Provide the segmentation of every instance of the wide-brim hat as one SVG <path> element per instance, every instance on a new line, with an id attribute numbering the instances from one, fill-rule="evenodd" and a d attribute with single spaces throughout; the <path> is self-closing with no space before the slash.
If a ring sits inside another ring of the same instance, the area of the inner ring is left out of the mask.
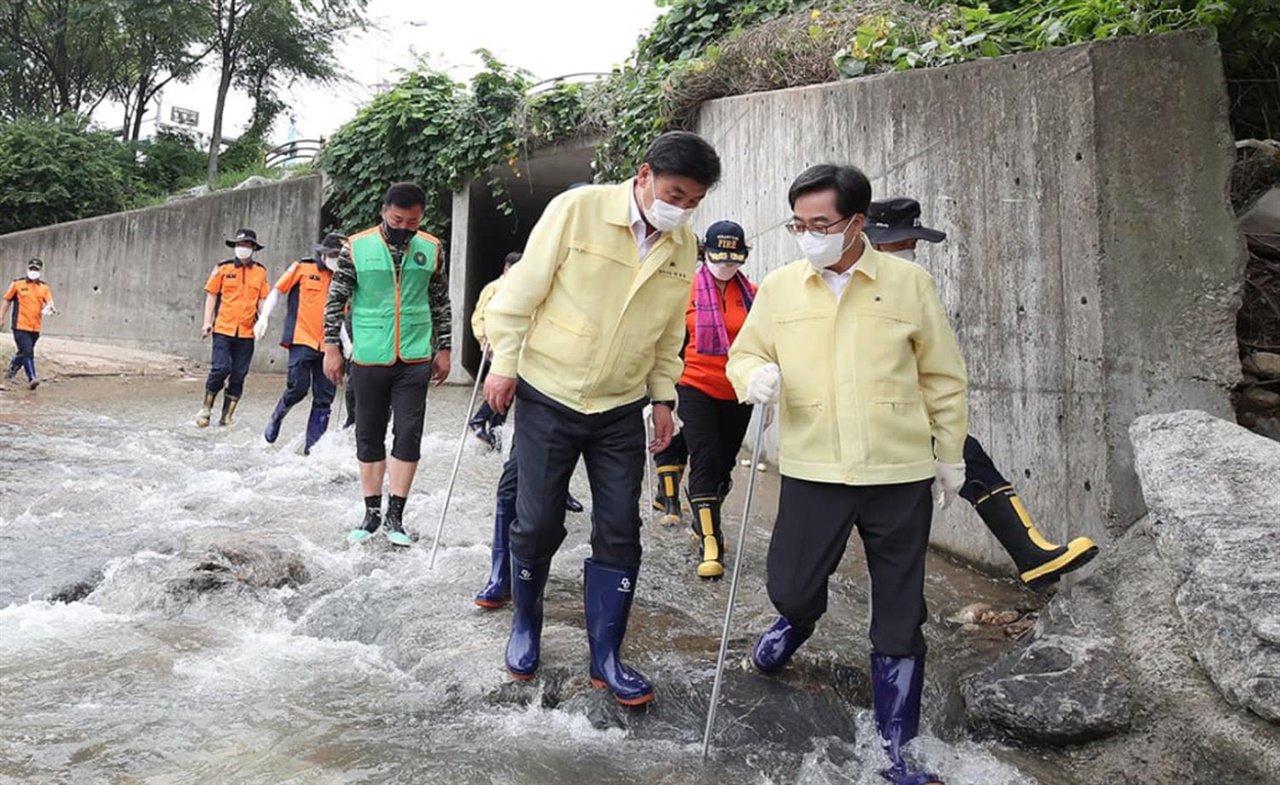
<path id="1" fill-rule="evenodd" d="M 904 196 L 871 203 L 867 212 L 867 221 L 864 231 L 873 245 L 887 245 L 913 239 L 936 243 L 945 240 L 947 233 L 921 225 L 921 205 L 915 200 Z"/>
<path id="2" fill-rule="evenodd" d="M 345 235 L 335 233 L 331 233 L 326 235 L 320 243 L 313 246 L 313 253 L 321 256 L 336 252 L 341 252 L 347 239 Z"/>
<path id="3" fill-rule="evenodd" d="M 266 247 L 258 242 L 258 238 L 255 231 L 248 229 L 239 229 L 233 237 L 226 240 L 225 242 L 228 247 L 234 247 L 240 243 L 249 242 L 253 244 L 256 250 L 261 251 Z"/>
<path id="4" fill-rule="evenodd" d="M 719 221 L 709 226 L 705 234 L 705 257 L 707 261 L 718 263 L 730 262 L 740 264 L 746 261 L 749 248 L 746 243 L 745 232 L 739 224 L 731 221 Z"/>

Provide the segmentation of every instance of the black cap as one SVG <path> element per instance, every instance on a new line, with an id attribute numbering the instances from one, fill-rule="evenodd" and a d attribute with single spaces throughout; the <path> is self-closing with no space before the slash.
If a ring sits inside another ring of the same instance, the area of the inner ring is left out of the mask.
<path id="1" fill-rule="evenodd" d="M 235 236 L 224 241 L 228 247 L 234 247 L 238 244 L 244 242 L 249 242 L 253 244 L 256 250 L 261 251 L 266 247 L 260 244 L 255 231 L 248 229 L 241 229 L 236 232 Z"/>
<path id="2" fill-rule="evenodd" d="M 708 262 L 729 262 L 741 264 L 746 261 L 749 249 L 747 245 L 743 228 L 737 223 L 730 221 L 718 221 L 708 228 L 705 235 L 705 255 Z"/>
<path id="3" fill-rule="evenodd" d="M 341 251 L 347 236 L 335 233 L 330 233 L 318 244 L 313 246 L 313 253 L 318 256 L 322 256 Z"/>
<path id="4" fill-rule="evenodd" d="M 27 263 L 27 269 L 35 269 L 42 270 L 44 265 L 43 261 L 39 258 L 33 257 Z"/>
<path id="5" fill-rule="evenodd" d="M 873 245 L 886 245 L 913 239 L 936 243 L 945 240 L 946 233 L 926 227 L 921 224 L 921 208 L 916 200 L 905 197 L 897 197 L 885 200 L 871 202 L 867 214 L 865 233 Z"/>

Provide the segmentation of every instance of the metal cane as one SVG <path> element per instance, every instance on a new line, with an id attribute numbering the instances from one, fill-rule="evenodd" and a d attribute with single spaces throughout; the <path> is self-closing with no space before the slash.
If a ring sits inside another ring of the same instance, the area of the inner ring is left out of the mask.
<path id="1" fill-rule="evenodd" d="M 476 374 L 475 382 L 464 420 L 464 424 L 441 512 L 435 533 L 429 561 L 429 569 L 433 569 L 443 527 L 447 516 L 452 493 L 456 480 L 470 427 L 470 421 L 481 381 L 489 359 L 488 344 L 486 340 L 482 345 L 482 359 Z"/>
<path id="2" fill-rule="evenodd" d="M 648 518 L 651 530 L 655 524 L 653 501 L 655 497 L 653 481 L 652 460 L 652 454 L 648 448 L 652 441 L 650 419 L 645 419 L 645 426 L 646 442 L 644 452 L 647 497 L 644 502 L 648 509 Z"/>
<path id="3" fill-rule="evenodd" d="M 727 647 L 730 624 L 735 602 L 740 569 L 745 548 L 745 538 L 751 509 L 763 438 L 765 418 L 764 407 L 759 407 L 759 418 L 755 432 L 755 440 L 752 452 L 752 459 L 733 570 L 719 650 L 717 664 L 704 735 L 702 757 L 706 758 L 708 754 L 727 651 Z"/>

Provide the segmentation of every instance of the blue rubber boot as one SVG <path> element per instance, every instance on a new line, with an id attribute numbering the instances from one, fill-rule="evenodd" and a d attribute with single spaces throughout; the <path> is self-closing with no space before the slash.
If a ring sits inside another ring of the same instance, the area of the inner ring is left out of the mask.
<path id="1" fill-rule="evenodd" d="M 264 438 L 267 443 L 273 444 L 277 441 L 284 417 L 285 417 L 292 406 L 286 404 L 283 395 L 277 403 L 269 419 L 264 432 Z"/>
<path id="2" fill-rule="evenodd" d="M 871 677 L 875 717 L 878 731 L 884 741 L 890 767 L 880 772 L 882 777 L 895 785 L 943 785 L 937 775 L 910 771 L 902 755 L 902 749 L 918 734 L 921 701 L 924 679 L 924 656 L 894 657 L 873 653 L 871 657 Z"/>
<path id="3" fill-rule="evenodd" d="M 35 390 L 41 382 L 37 378 L 34 360 L 31 356 L 24 359 L 25 371 L 29 381 L 29 389 Z"/>
<path id="4" fill-rule="evenodd" d="M 311 408 L 306 431 L 304 454 L 309 455 L 312 448 L 327 431 L 330 418 L 330 409 L 326 408 L 322 409 Z"/>
<path id="5" fill-rule="evenodd" d="M 494 519 L 494 530 L 491 548 L 491 572 L 487 585 L 474 597 L 474 602 L 477 606 L 488 609 L 499 609 L 511 600 L 511 570 L 509 554 L 509 535 L 510 527 L 515 520 L 515 499 L 498 499 Z"/>
<path id="6" fill-rule="evenodd" d="M 620 568 L 597 564 L 588 558 L 584 563 L 584 606 L 591 659 L 590 676 L 596 688 L 607 688 L 621 705 L 638 706 L 652 701 L 654 697 L 652 685 L 644 676 L 621 662 L 619 652 L 627 627 L 638 572 L 637 568 Z"/>
<path id="7" fill-rule="evenodd" d="M 535 675 L 540 661 L 540 645 L 543 617 L 543 596 L 550 568 L 550 560 L 541 563 L 524 561 L 512 553 L 510 562 L 511 576 L 511 592 L 513 611 L 512 627 L 506 651 L 506 665 L 509 673 L 518 680 L 529 680 Z"/>
<path id="8" fill-rule="evenodd" d="M 775 672 L 783 667 L 803 643 L 812 635 L 814 628 L 812 624 L 805 626 L 792 625 L 786 618 L 781 616 L 772 626 L 760 636 L 754 648 L 752 658 L 753 663 L 758 670 L 767 674 Z"/>

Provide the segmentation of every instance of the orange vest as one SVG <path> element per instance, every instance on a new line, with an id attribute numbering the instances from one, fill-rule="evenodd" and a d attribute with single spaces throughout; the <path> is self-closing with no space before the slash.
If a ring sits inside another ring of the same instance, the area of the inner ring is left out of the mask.
<path id="1" fill-rule="evenodd" d="M 684 354 L 684 370 L 678 384 L 694 387 L 712 398 L 737 401 L 738 397 L 726 374 L 728 355 L 702 355 L 697 352 L 695 339 L 696 309 L 696 282 L 690 294 L 686 312 L 686 331 L 687 337 Z M 730 344 L 734 341 L 747 317 L 747 310 L 740 284 L 734 278 L 720 295 L 724 323 Z"/>
<path id="2" fill-rule="evenodd" d="M 32 281 L 24 276 L 13 280 L 4 297 L 5 300 L 13 302 L 13 310 L 11 328 L 17 330 L 40 332 L 42 324 L 43 307 L 52 300 L 50 287 L 42 281 Z"/>
<path id="3" fill-rule="evenodd" d="M 214 333 L 235 337 L 252 338 L 257 315 L 258 302 L 269 294 L 270 289 L 265 268 L 254 260 L 242 265 L 235 260 L 228 260 L 219 263 L 212 272 L 204 288 L 206 292 L 218 296 Z"/>

